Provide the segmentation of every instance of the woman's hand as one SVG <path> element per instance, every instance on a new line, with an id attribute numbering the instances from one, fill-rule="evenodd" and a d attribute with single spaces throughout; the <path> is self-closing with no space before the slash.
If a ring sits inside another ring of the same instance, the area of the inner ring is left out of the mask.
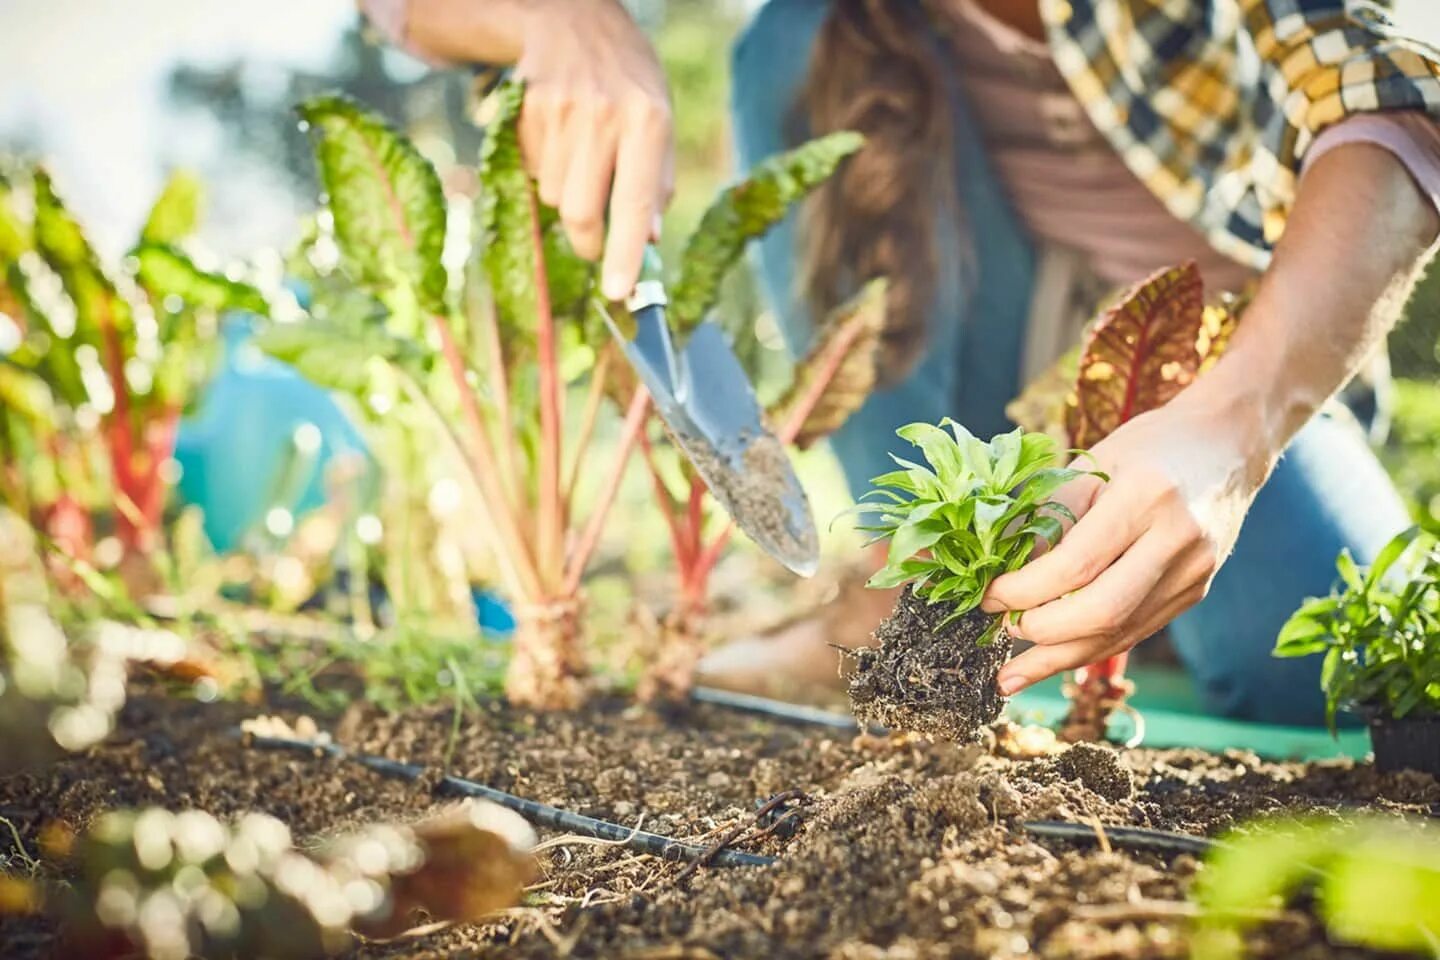
<path id="1" fill-rule="evenodd" d="M 604 295 L 619 301 L 629 295 L 638 276 L 645 244 L 659 233 L 659 218 L 673 190 L 673 146 L 670 104 L 665 77 L 651 44 L 617 0 L 409 0 L 406 41 L 416 52 L 442 62 L 514 64 L 516 75 L 528 85 L 518 129 L 527 170 L 537 179 L 541 201 L 557 209 L 575 252 L 594 261 L 604 254 L 601 282 Z"/>
<path id="2" fill-rule="evenodd" d="M 616 0 L 534 0 L 525 7 L 526 23 L 515 73 L 528 84 L 519 130 L 526 166 L 538 182 L 541 201 L 557 209 L 575 252 L 594 261 L 604 252 L 601 285 L 605 296 L 617 301 L 629 295 L 639 274 L 645 244 L 659 234 L 659 218 L 673 190 L 673 144 L 670 106 L 664 73 L 647 39 Z"/>
<path id="3" fill-rule="evenodd" d="M 1234 544 L 1241 521 L 1269 468 L 1269 457 L 1253 455 L 1237 423 L 1182 399 L 1133 419 L 1092 448 L 1093 462 L 1082 464 L 1110 475 L 1109 483 L 1085 476 L 1061 488 L 1056 495 L 1079 519 L 1058 545 L 1021 569 L 993 581 L 982 607 L 989 612 L 1024 611 L 1010 618 L 1010 633 L 1036 645 L 1005 664 L 997 682 L 1007 695 L 1064 670 L 1078 668 L 1129 649 L 1202 599 L 1218 568 Z"/>

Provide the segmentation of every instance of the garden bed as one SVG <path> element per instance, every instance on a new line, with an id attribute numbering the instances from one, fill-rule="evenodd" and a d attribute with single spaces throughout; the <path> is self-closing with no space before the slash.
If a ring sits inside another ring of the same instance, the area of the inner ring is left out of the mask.
<path id="1" fill-rule="evenodd" d="M 787 790 L 808 794 L 804 827 L 787 840 L 773 833 L 742 848 L 782 858 L 771 868 L 699 869 L 581 840 L 546 849 L 544 876 L 526 904 L 488 925 L 454 927 L 357 950 L 364 957 L 557 956 L 620 958 L 966 956 L 1183 956 L 1196 858 L 1037 839 L 1020 822 L 1051 819 L 1209 834 L 1258 813 L 1355 808 L 1440 816 L 1440 783 L 1422 775 L 1378 775 L 1368 765 L 1336 760 L 1305 765 L 1266 763 L 1251 754 L 1142 749 L 1109 755 L 1008 759 L 1014 736 L 964 748 L 912 740 L 853 736 L 812 726 L 777 723 L 709 705 L 666 716 L 617 704 L 597 704 L 581 714 L 538 715 L 496 707 L 466 718 L 453 738 L 450 712 L 426 708 L 392 716 L 356 707 L 329 726 L 347 748 L 440 769 L 448 754 L 450 772 L 524 797 L 635 826 L 706 845 L 751 819 L 758 802 Z M 108 808 L 154 804 L 176 810 L 197 807 L 224 817 L 254 809 L 287 821 L 303 843 L 380 818 L 416 819 L 447 802 L 420 784 L 382 777 L 348 762 L 248 747 L 234 733 L 248 708 L 141 696 L 126 707 L 117 732 L 106 743 L 35 774 L 0 779 L 0 809 L 32 855 L 43 824 L 58 819 L 77 829 Z M 1252 942 L 1257 956 L 1362 956 L 1328 945 L 1316 919 L 1295 908 L 1262 925 Z M 0 919 L 5 958 L 45 957 L 54 932 L 41 920 Z M 0 851 L 14 859 L 14 839 L 0 828 Z"/>

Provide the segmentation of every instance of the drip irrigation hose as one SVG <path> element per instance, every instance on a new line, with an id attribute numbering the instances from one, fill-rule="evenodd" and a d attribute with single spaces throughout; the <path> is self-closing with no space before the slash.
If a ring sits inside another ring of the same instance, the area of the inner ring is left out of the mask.
<path id="1" fill-rule="evenodd" d="M 1046 838 L 1094 844 L 1100 843 L 1102 834 L 1112 846 L 1136 850 L 1168 854 L 1187 853 L 1202 856 L 1217 846 L 1216 841 L 1191 835 L 1146 828 L 1100 825 L 1090 823 L 1046 820 L 1022 822 L 1021 826 L 1028 832 Z"/>
<path id="2" fill-rule="evenodd" d="M 691 697 L 694 701 L 772 717 L 779 719 L 828 727 L 839 730 L 856 731 L 860 729 L 858 722 L 850 715 L 830 710 L 708 687 L 694 687 L 691 692 Z"/>
<path id="3" fill-rule="evenodd" d="M 777 862 L 775 857 L 726 849 L 717 850 L 634 829 L 615 823 L 573 813 L 461 778 L 446 775 L 435 784 L 435 791 L 449 795 L 480 798 L 496 803 L 521 815 L 536 825 L 618 843 L 630 849 L 674 862 L 694 862 L 708 857 L 708 865 L 727 867 L 744 866 L 767 866 Z M 425 776 L 425 767 L 349 751 L 337 744 L 246 733 L 242 735 L 250 745 L 263 749 L 292 750 L 351 762 L 388 777 L 416 781 Z"/>

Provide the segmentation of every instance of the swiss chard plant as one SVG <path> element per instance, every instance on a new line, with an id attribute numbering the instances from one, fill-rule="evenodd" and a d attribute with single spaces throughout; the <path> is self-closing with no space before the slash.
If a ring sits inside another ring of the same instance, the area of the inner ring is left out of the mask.
<path id="1" fill-rule="evenodd" d="M 234 308 L 263 313 L 267 304 L 255 288 L 200 265 L 187 242 L 199 222 L 200 186 L 186 174 L 175 175 L 157 200 L 136 243 L 117 270 L 105 266 L 43 169 L 35 168 L 0 185 L 0 324 L 10 331 L 0 339 L 0 385 L 8 401 L 0 409 L 1 489 L 8 505 L 34 520 L 69 560 L 88 561 L 98 517 L 111 524 L 127 558 L 144 557 L 157 547 L 172 474 L 177 423 L 209 375 L 219 314 Z M 17 200 L 23 192 L 31 216 L 25 217 Z"/>
<path id="2" fill-rule="evenodd" d="M 1201 276 L 1194 261 L 1158 271 L 1128 290 L 1095 319 L 1079 352 L 1060 361 L 1054 373 L 1041 378 L 1008 409 L 1012 417 L 1030 428 L 1062 433 L 1074 449 L 1088 450 L 1134 417 L 1165 405 L 1219 359 L 1232 335 L 1239 306 L 1228 299 L 1206 306 Z M 1062 727 L 1066 739 L 1093 740 L 1103 738 L 1109 714 L 1129 695 L 1130 686 L 1124 677 L 1127 654 L 1120 654 L 1077 671 L 1070 713 Z"/>
<path id="3" fill-rule="evenodd" d="M 1413 714 L 1440 715 L 1440 549 L 1435 535 L 1414 526 L 1388 542 L 1368 569 L 1359 568 L 1347 549 L 1337 557 L 1337 588 L 1327 597 L 1308 599 L 1281 629 L 1273 653 L 1280 657 L 1324 656 L 1321 680 L 1327 703 L 1327 718 L 1333 731 L 1338 710 L 1348 705 L 1376 709 L 1397 720 Z"/>
<path id="4" fill-rule="evenodd" d="M 517 630 L 505 687 L 511 701 L 541 707 L 573 706 L 583 696 L 582 585 L 633 448 L 648 440 L 649 396 L 630 374 L 604 323 L 605 314 L 624 327 L 624 308 L 599 297 L 593 265 L 573 254 L 555 211 L 542 204 L 522 164 L 517 129 L 524 88 L 509 83 L 496 90 L 478 172 L 478 195 L 472 211 L 446 201 L 436 170 L 403 137 L 351 102 L 329 96 L 302 105 L 301 114 L 313 133 L 342 273 L 370 298 L 371 308 L 342 317 L 313 315 L 300 324 L 275 325 L 262 338 L 262 346 L 320 384 L 371 401 L 385 395 L 385 416 L 406 408 L 423 412 L 438 450 L 454 452 L 463 463 L 475 506 L 473 524 L 489 546 L 498 577 L 512 605 Z M 812 180 L 817 183 L 854 146 L 838 135 L 727 191 L 681 259 L 670 314 L 680 336 L 701 319 L 717 294 L 718 284 L 750 236 L 769 227 Z M 619 413 L 618 441 L 604 450 L 592 442 L 611 401 Z M 450 227 L 470 212 L 471 238 Z M 461 252 L 453 261 L 445 253 L 448 241 Z"/>
<path id="5" fill-rule="evenodd" d="M 1090 472 L 1063 465 L 1068 453 L 1051 436 L 1019 429 L 982 441 L 948 418 L 939 425 L 913 423 L 897 432 L 921 450 L 926 464 L 895 458 L 900 468 L 872 479 L 874 487 L 856 509 L 870 518 L 860 529 L 874 535 L 872 542 L 889 542 L 885 565 L 868 581 L 870 587 L 887 588 L 909 585 L 914 593 L 931 604 L 944 604 L 947 623 L 976 609 L 993 579 L 1022 566 L 1041 542 L 1053 547 L 1062 535 L 1063 521 L 1075 521 L 1067 506 L 1050 498 L 1063 484 Z M 1001 622 L 997 615 L 980 638 L 987 643 Z"/>

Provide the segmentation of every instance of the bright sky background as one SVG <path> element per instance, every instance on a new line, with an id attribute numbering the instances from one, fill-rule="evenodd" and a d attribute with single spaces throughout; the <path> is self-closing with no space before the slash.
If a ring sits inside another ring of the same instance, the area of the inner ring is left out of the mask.
<path id="1" fill-rule="evenodd" d="M 192 123 L 181 129 L 160 109 L 166 75 L 175 62 L 219 63 L 241 56 L 318 68 L 331 53 L 336 35 L 353 15 L 353 0 L 59 0 L 0 0 L 0 133 L 29 130 L 40 140 L 44 154 L 66 196 L 106 250 L 114 252 L 126 246 L 169 166 L 188 165 L 203 168 L 220 147 L 216 130 Z M 223 236 L 212 236 L 236 254 L 256 244 L 282 241 L 297 212 L 288 196 L 259 179 L 212 184 L 211 220 L 226 225 Z M 1397 13 L 1413 34 L 1440 45 L 1440 0 L 1400 0 Z"/>

